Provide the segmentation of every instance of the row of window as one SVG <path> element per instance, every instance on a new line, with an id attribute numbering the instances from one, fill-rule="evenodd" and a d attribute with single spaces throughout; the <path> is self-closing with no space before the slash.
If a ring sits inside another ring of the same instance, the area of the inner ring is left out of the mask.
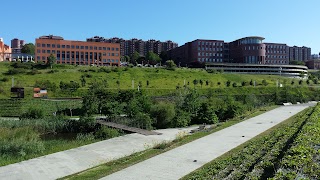
<path id="1" fill-rule="evenodd" d="M 281 56 L 271 55 L 267 55 L 266 58 L 275 58 L 286 59 L 288 57 L 286 56 Z"/>
<path id="2" fill-rule="evenodd" d="M 276 60 L 266 60 L 266 64 L 287 64 L 287 61 L 281 60 L 282 61 Z"/>
<path id="3" fill-rule="evenodd" d="M 85 61 L 86 62 L 90 61 L 90 59 L 86 59 L 72 58 L 60 58 L 60 57 L 55 60 L 60 61 L 60 60 L 64 61 L 75 60 L 77 62 L 81 61 L 81 62 Z M 102 62 L 114 62 L 118 63 L 120 61 L 116 59 L 103 59 Z M 39 61 L 42 60 L 44 61 L 48 58 L 45 56 L 37 56 L 37 59 L 35 59 Z M 99 63 L 102 61 L 98 60 L 94 60 L 95 62 L 99 62 Z M 93 63 L 92 59 L 91 60 Z"/>
<path id="4" fill-rule="evenodd" d="M 278 53 L 282 54 L 286 54 L 286 51 L 278 51 L 266 50 L 267 53 L 277 53 L 280 54 Z"/>
<path id="5" fill-rule="evenodd" d="M 203 53 L 199 52 L 198 51 L 198 56 L 211 56 L 209 57 L 214 56 L 222 57 L 223 55 L 224 54 L 218 53 L 207 53 L 201 52 Z"/>
<path id="6" fill-rule="evenodd" d="M 43 44 L 37 43 L 37 47 L 50 48 L 62 48 L 71 49 L 69 48 L 74 49 L 82 49 L 99 50 L 104 50 L 119 51 L 119 48 L 109 47 L 103 47 L 91 46 L 87 46 L 71 45 L 72 46 L 68 45 L 52 44 Z"/>
<path id="7" fill-rule="evenodd" d="M 198 41 L 198 45 L 208 45 L 219 46 L 223 46 L 224 43 L 222 42 L 212 42 Z"/>
<path id="8" fill-rule="evenodd" d="M 245 63 L 253 64 L 257 64 L 259 60 L 259 56 L 246 56 L 245 59 Z"/>
<path id="9" fill-rule="evenodd" d="M 253 47 L 249 46 L 245 46 L 244 49 L 245 50 L 259 50 L 259 47 L 257 46 L 251 46 Z M 260 48 L 261 49 L 263 49 L 262 45 Z"/>
<path id="10" fill-rule="evenodd" d="M 219 58 L 220 59 L 208 58 L 198 58 L 198 61 L 201 62 L 223 62 L 223 59 Z"/>
<path id="11" fill-rule="evenodd" d="M 201 47 L 203 48 L 198 47 L 198 50 L 201 51 L 221 51 L 224 49 L 220 48 L 207 48 Z"/>
<path id="12" fill-rule="evenodd" d="M 269 49 L 273 48 L 276 49 L 286 49 L 287 47 L 288 46 L 278 45 L 266 45 L 266 48 Z"/>
<path id="13" fill-rule="evenodd" d="M 81 52 L 75 51 L 77 52 L 73 51 L 63 51 L 57 50 L 59 51 L 53 50 L 42 50 L 38 49 L 37 52 L 38 53 L 42 53 L 40 52 L 50 54 L 56 54 L 58 57 L 58 53 L 59 55 L 61 51 L 62 54 L 74 54 L 78 55 L 82 53 L 83 54 L 89 54 L 87 53 L 93 54 L 91 53 L 98 54 L 95 52 Z M 98 53 L 103 55 L 101 56 L 119 56 L 119 53 L 100 53 Z"/>

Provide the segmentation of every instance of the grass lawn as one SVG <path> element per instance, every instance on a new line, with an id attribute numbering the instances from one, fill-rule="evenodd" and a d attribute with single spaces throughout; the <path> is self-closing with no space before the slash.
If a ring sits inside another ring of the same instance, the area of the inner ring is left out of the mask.
<path id="1" fill-rule="evenodd" d="M 204 89 L 225 87 L 228 80 L 232 83 L 237 83 L 237 86 L 241 86 L 241 83 L 245 81 L 248 83 L 252 80 L 255 81 L 257 86 L 262 86 L 262 80 L 266 80 L 269 87 L 275 87 L 277 81 L 285 82 L 289 85 L 292 79 L 273 75 L 260 75 L 219 73 L 217 74 L 208 73 L 203 69 L 194 69 L 178 68 L 174 71 L 160 68 L 142 68 L 136 67 L 132 68 L 98 67 L 64 65 L 56 65 L 52 68 L 57 72 L 49 73 L 51 69 L 38 70 L 39 74 L 29 75 L 25 73 L 13 75 L 6 75 L 6 73 L 10 67 L 9 63 L 2 62 L 0 65 L 0 87 L 2 88 L 0 92 L 0 97 L 9 97 L 10 95 L 9 90 L 11 86 L 11 78 L 14 77 L 15 81 L 15 85 L 24 87 L 27 97 L 31 96 L 35 82 L 42 80 L 48 80 L 55 83 L 59 86 L 60 81 L 68 82 L 73 81 L 80 83 L 80 77 L 85 74 L 86 78 L 86 85 L 78 90 L 86 90 L 91 82 L 95 80 L 102 80 L 106 81 L 110 89 L 131 89 L 133 79 L 135 88 L 136 88 L 140 81 L 143 89 L 154 89 L 175 90 L 177 86 L 182 87 L 186 82 L 186 85 L 192 88 Z M 193 81 L 198 79 L 198 84 L 194 86 Z M 49 96 L 54 96 L 56 95 L 49 91 Z M 296 81 L 295 85 L 298 85 L 298 80 L 294 80 Z M 6 77 L 6 82 L 1 80 Z M 202 79 L 203 85 L 199 84 Z M 120 82 L 118 87 L 117 81 Z M 207 80 L 209 84 L 205 84 Z M 219 81 L 221 85 L 217 85 Z M 149 82 L 147 86 L 147 81 Z"/>

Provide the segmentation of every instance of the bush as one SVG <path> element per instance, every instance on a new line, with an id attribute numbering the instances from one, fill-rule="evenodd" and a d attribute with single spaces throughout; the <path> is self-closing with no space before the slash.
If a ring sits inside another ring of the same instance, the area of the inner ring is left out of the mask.
<path id="1" fill-rule="evenodd" d="M 190 125 L 191 121 L 191 114 L 185 111 L 181 110 L 177 110 L 176 113 L 176 115 L 172 122 L 172 127 L 185 127 Z"/>
<path id="2" fill-rule="evenodd" d="M 53 70 L 50 70 L 46 73 L 49 73 L 50 74 L 59 72 L 59 70 L 55 69 L 51 69 Z"/>
<path id="3" fill-rule="evenodd" d="M 4 82 L 8 82 L 9 80 L 9 78 L 7 77 L 2 77 L 4 78 L 0 79 L 0 81 Z"/>
<path id="4" fill-rule="evenodd" d="M 78 135 L 77 133 L 76 140 L 81 141 L 91 141 L 95 139 L 95 136 L 91 133 L 84 134 L 80 133 Z"/>
<path id="5" fill-rule="evenodd" d="M 102 126 L 99 130 L 95 132 L 94 136 L 97 138 L 102 139 L 106 139 L 116 137 L 120 135 L 119 131 L 115 129 L 106 127 L 104 126 Z"/>
<path id="6" fill-rule="evenodd" d="M 42 109 L 36 108 L 30 108 L 18 118 L 23 119 L 40 119 L 44 117 L 44 111 Z"/>
<path id="7" fill-rule="evenodd" d="M 32 75 L 41 74 L 41 72 L 35 69 L 32 70 L 26 73 L 29 75 Z"/>
<path id="8" fill-rule="evenodd" d="M 161 102 L 162 103 L 157 104 L 152 107 L 150 113 L 152 118 L 153 117 L 155 120 L 155 124 L 156 128 L 160 129 L 161 128 L 166 128 L 169 126 L 170 126 L 172 120 L 175 116 L 175 109 L 174 104 Z"/>

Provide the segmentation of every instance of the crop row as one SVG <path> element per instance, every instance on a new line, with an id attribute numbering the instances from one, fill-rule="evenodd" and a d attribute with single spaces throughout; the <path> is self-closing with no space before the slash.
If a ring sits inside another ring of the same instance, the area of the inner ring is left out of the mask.
<path id="1" fill-rule="evenodd" d="M 185 179 L 266 179 L 272 177 L 275 173 L 273 168 L 278 165 L 277 159 L 284 156 L 283 152 L 287 150 L 292 142 L 306 122 L 313 109 L 310 108 L 302 113 L 300 113 L 296 116 L 288 123 L 282 124 L 270 133 L 264 136 L 255 139 L 246 144 L 244 147 L 226 156 L 224 156 L 213 161 L 189 175 Z"/>
<path id="2" fill-rule="evenodd" d="M 314 110 L 313 114 L 309 117 L 308 121 L 302 129 L 290 148 L 285 155 L 281 160 L 280 166 L 277 170 L 276 176 L 272 179 L 320 179 L 320 104 Z"/>

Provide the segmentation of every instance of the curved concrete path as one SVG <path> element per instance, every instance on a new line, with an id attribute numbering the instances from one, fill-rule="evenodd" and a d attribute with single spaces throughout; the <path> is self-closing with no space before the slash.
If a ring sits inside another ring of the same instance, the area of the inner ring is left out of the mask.
<path id="1" fill-rule="evenodd" d="M 294 115 L 310 106 L 314 106 L 317 103 L 309 103 L 307 104 L 303 104 L 287 106 L 282 106 L 270 111 L 237 124 L 184 145 L 134 165 L 115 173 L 103 178 L 105 180 L 122 180 L 126 179 L 135 180 L 176 180 L 186 175 L 207 163 L 227 152 L 245 142 Z"/>
<path id="2" fill-rule="evenodd" d="M 164 141 L 171 141 L 175 139 L 179 133 L 187 132 L 197 127 L 190 127 L 188 128 L 183 128 L 156 130 L 162 134 L 160 135 L 153 135 L 147 136 L 135 133 L 98 142 L 69 150 L 64 151 L 17 163 L 1 167 L 0 168 L 0 180 L 9 180 L 14 179 L 27 180 L 31 179 L 38 180 L 55 179 L 67 176 L 110 161 L 142 151 Z"/>

